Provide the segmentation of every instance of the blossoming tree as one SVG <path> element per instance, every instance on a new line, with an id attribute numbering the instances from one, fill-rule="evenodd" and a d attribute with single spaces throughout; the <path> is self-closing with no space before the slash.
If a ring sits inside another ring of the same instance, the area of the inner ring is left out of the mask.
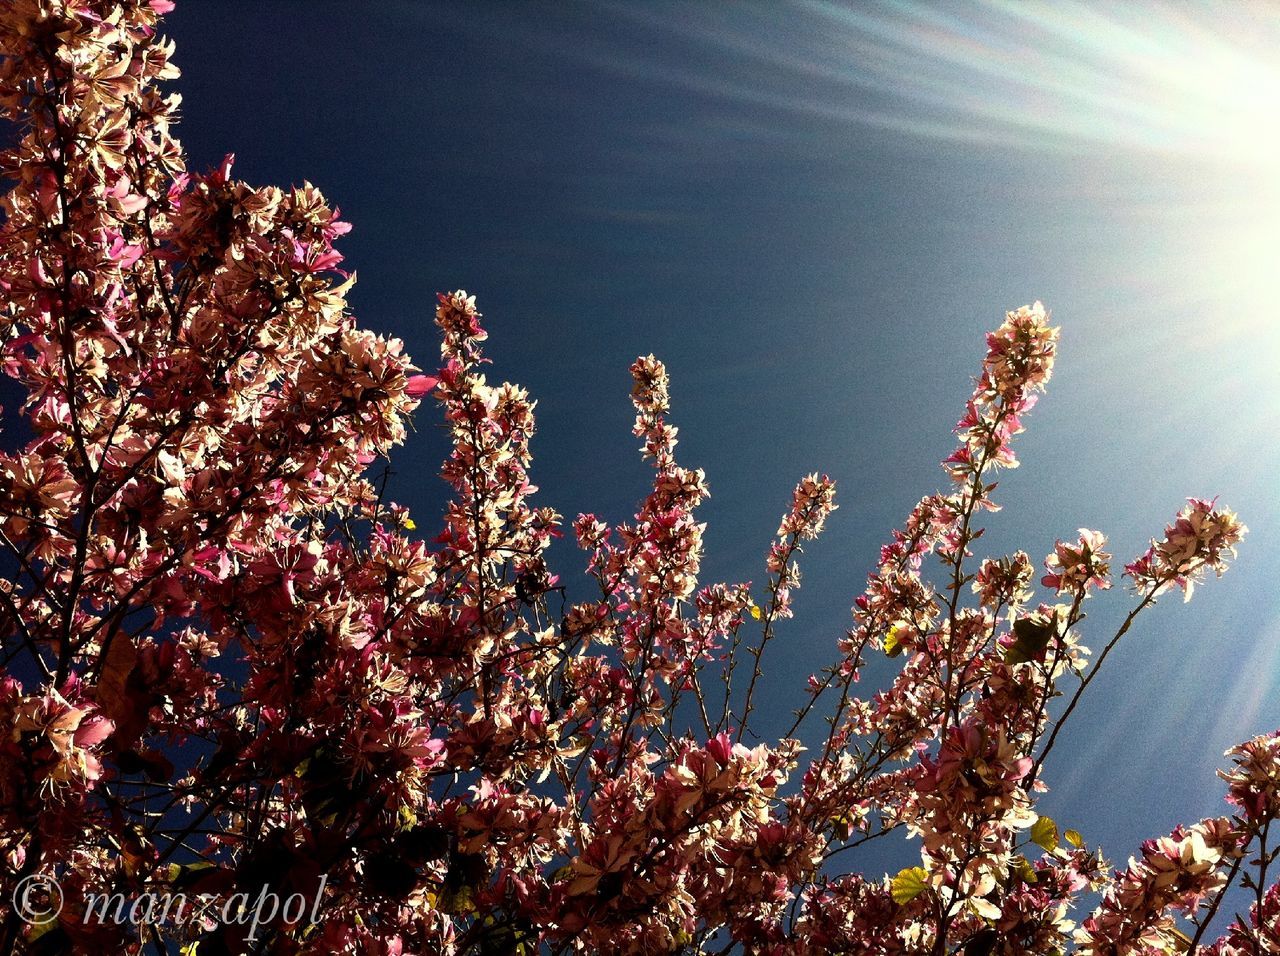
<path id="1" fill-rule="evenodd" d="M 1113 583 L 1105 537 L 1092 530 L 1056 546 L 1041 580 L 1026 552 L 978 561 L 971 549 L 993 504 L 994 472 L 1018 464 L 1011 444 L 1052 372 L 1058 333 L 1039 304 L 1011 312 L 991 335 L 942 491 L 922 499 L 885 546 L 829 666 L 811 679 L 794 727 L 773 744 L 742 744 L 775 627 L 792 613 L 799 553 L 835 508 L 833 482 L 815 474 L 800 481 L 766 556 L 767 587 L 698 583 L 704 474 L 678 463 L 665 368 L 651 355 L 632 365 L 635 432 L 654 477 L 632 521 L 613 527 L 587 513 L 571 521 L 588 573 L 561 583 L 545 559 L 562 517 L 537 504 L 529 468 L 534 405 L 520 387 L 486 380 L 481 315 L 465 291 L 439 296 L 440 359 L 423 372 L 392 341 L 359 328 L 345 307 L 349 278 L 332 243 L 348 229 L 314 187 L 255 188 L 233 178 L 230 158 L 210 173 L 188 173 L 170 126 L 179 100 L 156 85 L 177 75 L 157 23 L 169 0 L 10 0 L 0 15 L 0 102 L 13 131 L 0 242 L 3 371 L 24 396 L 0 457 L 0 660 L 0 899 L 37 874 L 59 882 L 61 913 L 31 923 L 5 908 L 0 952 L 565 953 L 1135 954 L 1280 952 L 1280 888 L 1271 882 L 1280 826 L 1280 736 L 1241 743 L 1224 774 L 1232 811 L 1147 842 L 1117 873 L 1076 833 L 1035 812 L 1047 758 L 1112 647 L 1156 598 L 1223 571 L 1245 529 L 1228 509 L 1192 499 L 1148 551 L 1124 567 L 1133 610 L 1095 658 L 1077 636 L 1086 602 Z M 441 474 L 453 491 L 440 531 L 425 538 L 377 485 L 375 462 L 403 440 L 410 415 L 443 415 L 453 442 Z M 97 894 L 251 894 L 263 889 L 314 896 L 313 911 L 275 916 L 254 939 L 243 924 L 198 919 L 127 923 L 85 918 Z M 893 876 L 854 872 L 859 844 L 895 830 L 914 843 L 920 860 Z M 857 679 L 873 653 L 901 662 L 890 686 L 864 694 Z M 1233 918 L 1221 901 L 1232 885 L 1249 908 Z"/>

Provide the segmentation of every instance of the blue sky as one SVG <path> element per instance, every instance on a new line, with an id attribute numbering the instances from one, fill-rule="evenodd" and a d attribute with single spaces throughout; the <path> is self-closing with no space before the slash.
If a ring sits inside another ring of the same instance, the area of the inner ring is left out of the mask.
<path id="1" fill-rule="evenodd" d="M 1122 862 L 1141 839 L 1222 810 L 1215 772 L 1228 745 L 1280 725 L 1279 331 L 1273 315 L 1280 244 L 1280 143 L 1276 135 L 1280 18 L 1261 7 L 975 4 L 621 6 L 184 0 L 166 24 L 178 47 L 184 120 L 178 132 L 197 168 L 236 152 L 237 174 L 257 184 L 315 182 L 356 227 L 340 246 L 361 278 L 350 298 L 363 325 L 401 337 L 426 368 L 434 361 L 433 291 L 463 287 L 477 294 L 490 331 L 494 376 L 523 383 L 539 401 L 534 475 L 544 500 L 570 518 L 582 510 L 622 520 L 645 493 L 646 472 L 630 435 L 629 362 L 651 350 L 669 365 L 683 463 L 706 468 L 711 487 L 704 580 L 764 580 L 763 555 L 796 479 L 816 469 L 838 480 L 841 508 L 801 561 L 805 585 L 767 660 L 762 731 L 786 729 L 807 675 L 829 661 L 881 541 L 922 495 L 934 491 L 989 328 L 1009 309 L 1042 298 L 1063 330 L 1058 369 L 1018 448 L 1024 467 L 1003 476 L 985 553 L 1025 549 L 1038 559 L 1082 525 L 1107 532 L 1118 560 L 1135 556 L 1190 495 L 1222 497 L 1252 528 L 1235 568 L 1183 606 L 1171 595 L 1142 620 L 1109 661 L 1047 767 L 1046 809 Z M 425 409 L 418 432 L 394 458 L 393 494 L 423 517 L 439 511 L 444 486 L 432 477 L 446 449 Z M 1119 588 L 1094 600 L 1084 642 L 1099 650 L 1131 603 Z M 566 550 L 558 568 L 572 587 L 581 558 Z M 890 864 L 874 843 L 863 859 L 870 870 Z M 878 663 L 863 686 L 891 672 Z"/>

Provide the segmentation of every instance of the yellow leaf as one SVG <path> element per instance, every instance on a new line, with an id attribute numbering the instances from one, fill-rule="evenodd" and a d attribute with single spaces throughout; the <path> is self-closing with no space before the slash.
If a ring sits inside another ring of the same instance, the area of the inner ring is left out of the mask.
<path id="1" fill-rule="evenodd" d="M 900 905 L 904 905 L 913 900 L 927 889 L 928 872 L 922 867 L 912 867 L 901 870 L 892 880 L 890 886 L 891 896 L 894 901 Z"/>
<path id="2" fill-rule="evenodd" d="M 1075 848 L 1080 848 L 1084 842 L 1081 834 L 1076 829 L 1067 829 L 1064 834 L 1066 842 Z"/>
<path id="3" fill-rule="evenodd" d="M 1025 856 L 1017 855 L 1012 862 L 1012 868 L 1025 883 L 1038 883 L 1038 878 L 1035 870 Z"/>
<path id="4" fill-rule="evenodd" d="M 403 522 L 404 529 L 411 531 L 416 530 L 416 523 L 410 518 L 405 518 Z"/>
<path id="5" fill-rule="evenodd" d="M 909 627 L 901 623 L 896 623 L 889 631 L 884 640 L 884 651 L 890 657 L 896 657 L 902 652 L 903 648 L 902 638 L 909 632 Z"/>
<path id="6" fill-rule="evenodd" d="M 137 650 L 133 641 L 126 635 L 117 635 L 110 643 L 103 661 L 96 692 L 96 699 L 102 712 L 114 721 L 118 732 L 126 725 L 136 729 L 140 723 L 135 712 L 137 706 L 136 700 L 128 693 L 128 680 L 136 666 Z"/>
<path id="7" fill-rule="evenodd" d="M 751 616 L 756 620 L 761 620 L 763 615 L 761 609 L 758 605 L 752 605 L 750 609 Z"/>
<path id="8" fill-rule="evenodd" d="M 1030 832 L 1030 837 L 1032 841 L 1050 853 L 1056 850 L 1059 844 L 1059 832 L 1055 821 L 1047 816 L 1040 816 L 1032 826 Z"/>
<path id="9" fill-rule="evenodd" d="M 466 916 L 476 912 L 472 890 L 470 886 L 463 886 L 454 892 L 450 892 L 447 888 L 438 900 L 438 906 L 441 912 L 453 915 Z"/>
<path id="10" fill-rule="evenodd" d="M 60 925 L 56 913 L 53 917 L 46 916 L 29 924 L 27 931 L 26 939 L 29 944 L 34 942 L 54 930 Z"/>

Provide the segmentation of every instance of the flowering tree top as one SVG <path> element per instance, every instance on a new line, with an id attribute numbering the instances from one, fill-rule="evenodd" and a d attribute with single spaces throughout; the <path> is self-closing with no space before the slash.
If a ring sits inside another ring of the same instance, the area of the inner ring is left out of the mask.
<path id="1" fill-rule="evenodd" d="M 7 901 L 0 952 L 369 953 L 743 952 L 781 954 L 1256 954 L 1280 952 L 1280 891 L 1268 877 L 1280 804 L 1280 736 L 1261 737 L 1234 748 L 1224 778 L 1232 811 L 1148 842 L 1116 873 L 1080 834 L 1036 812 L 1048 759 L 1084 692 L 1137 615 L 1163 595 L 1222 573 L 1246 529 L 1217 502 L 1192 498 L 1148 550 L 1123 567 L 1132 611 L 1096 657 L 1080 641 L 1084 604 L 1114 583 L 1105 536 L 1085 528 L 1037 565 L 1026 552 L 978 560 L 973 552 L 1001 470 L 1019 464 L 1012 444 L 1051 377 L 1059 335 L 1040 303 L 1013 310 L 990 336 L 940 492 L 923 498 L 884 546 L 828 666 L 811 678 L 793 727 L 782 739 L 745 744 L 771 642 L 795 609 L 801 552 L 836 508 L 834 482 L 816 473 L 800 479 L 764 557 L 764 585 L 700 583 L 705 475 L 679 462 L 667 370 L 650 354 L 632 364 L 635 433 L 654 480 L 631 520 L 613 526 L 589 513 L 569 521 L 537 503 L 530 451 L 535 406 L 522 388 L 486 378 L 482 315 L 464 290 L 434 302 L 440 359 L 415 367 L 399 342 L 359 328 L 344 299 L 353 280 L 334 244 L 349 228 L 314 186 L 256 188 L 234 178 L 231 157 L 211 172 L 189 173 L 171 129 L 179 98 L 158 85 L 178 76 L 158 26 L 169 0 L 12 0 L 0 20 L 0 105 L 14 128 L 0 230 L 0 364 L 25 397 L 0 457 L 0 639 L 0 899 Z M 441 526 L 428 534 L 382 492 L 377 465 L 427 412 L 444 418 L 452 445 L 440 473 L 452 492 Z M 897 830 L 919 859 L 894 876 L 860 871 L 857 847 Z M 546 562 L 550 541 L 572 528 L 587 574 L 562 580 Z M 863 693 L 859 679 L 872 653 L 900 662 L 890 685 Z M 103 898 L 174 903 L 144 919 L 111 919 Z M 267 892 L 308 898 L 309 907 L 234 918 Z M 1239 884 L 1249 909 L 1207 935 L 1229 886 Z M 57 908 L 23 910 L 35 877 L 57 888 Z M 197 895 L 228 903 L 193 917 L 184 904 Z M 1072 911 L 1094 893 L 1092 914 Z"/>

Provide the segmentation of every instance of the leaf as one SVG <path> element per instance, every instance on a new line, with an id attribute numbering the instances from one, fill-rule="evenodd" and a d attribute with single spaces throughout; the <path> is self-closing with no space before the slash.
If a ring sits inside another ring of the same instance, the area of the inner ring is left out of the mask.
<path id="1" fill-rule="evenodd" d="M 964 956 L 990 956 L 999 938 L 995 930 L 988 928 L 977 933 L 967 942 L 963 950 Z"/>
<path id="2" fill-rule="evenodd" d="M 169 864 L 167 874 L 170 887 L 180 891 L 188 889 L 213 876 L 217 875 L 221 872 L 214 862 L 204 860 L 183 864 Z"/>
<path id="3" fill-rule="evenodd" d="M 448 832 L 440 824 L 428 823 L 417 826 L 398 835 L 396 845 L 400 852 L 410 861 L 416 863 L 427 863 L 442 859 L 448 855 L 450 844 Z"/>
<path id="4" fill-rule="evenodd" d="M 72 951 L 72 939 L 56 918 L 42 923 L 34 924 L 27 937 L 27 945 L 23 952 L 29 956 L 54 956 Z"/>
<path id="5" fill-rule="evenodd" d="M 410 894 L 419 881 L 418 869 L 393 850 L 379 850 L 366 857 L 363 873 L 365 884 L 376 893 L 390 900 L 402 900 Z"/>
<path id="6" fill-rule="evenodd" d="M 760 607 L 753 604 L 750 609 L 750 613 L 753 618 L 758 621 L 761 620 L 763 615 Z"/>
<path id="7" fill-rule="evenodd" d="M 133 640 L 126 634 L 117 634 L 111 641 L 103 660 L 96 691 L 96 696 L 100 709 L 115 725 L 115 747 L 117 751 L 131 749 L 141 734 L 147 722 L 148 704 L 141 701 L 131 685 L 137 659 L 137 651 Z"/>
<path id="8" fill-rule="evenodd" d="M 1033 843 L 1037 844 L 1050 853 L 1054 852 L 1060 844 L 1058 827 L 1054 820 L 1047 816 L 1040 816 L 1032 826 L 1030 832 L 1030 837 Z"/>
<path id="9" fill-rule="evenodd" d="M 438 904 L 440 911 L 451 915 L 465 916 L 473 914 L 476 910 L 472 891 L 470 887 L 465 886 L 455 891 L 446 889 L 439 897 Z"/>
<path id="10" fill-rule="evenodd" d="M 1065 841 L 1074 848 L 1080 848 L 1084 842 L 1081 834 L 1076 829 L 1067 829 L 1064 834 Z"/>
<path id="11" fill-rule="evenodd" d="M 904 648 L 902 640 L 903 636 L 908 632 L 908 626 L 900 623 L 894 625 L 889 631 L 884 640 L 884 652 L 891 658 L 899 656 L 902 652 Z"/>
<path id="12" fill-rule="evenodd" d="M 1042 615 L 1034 615 L 1016 620 L 1013 625 L 1014 642 L 1005 650 L 1005 661 L 1009 664 L 1025 663 L 1037 660 L 1042 656 L 1057 627 L 1057 611 L 1047 621 Z"/>
<path id="13" fill-rule="evenodd" d="M 928 885 L 927 881 L 928 873 L 923 867 L 912 867 L 901 870 L 891 881 L 890 889 L 892 900 L 900 905 L 905 905 L 913 900 L 927 889 Z"/>
<path id="14" fill-rule="evenodd" d="M 145 748 L 131 750 L 124 750 L 116 755 L 115 762 L 120 771 L 127 774 L 142 772 L 153 782 L 167 781 L 172 777 L 174 769 L 171 761 L 158 751 Z"/>
<path id="15" fill-rule="evenodd" d="M 1012 870 L 1026 883 L 1033 884 L 1038 882 L 1038 878 L 1035 869 L 1025 856 L 1017 855 L 1012 862 Z"/>

